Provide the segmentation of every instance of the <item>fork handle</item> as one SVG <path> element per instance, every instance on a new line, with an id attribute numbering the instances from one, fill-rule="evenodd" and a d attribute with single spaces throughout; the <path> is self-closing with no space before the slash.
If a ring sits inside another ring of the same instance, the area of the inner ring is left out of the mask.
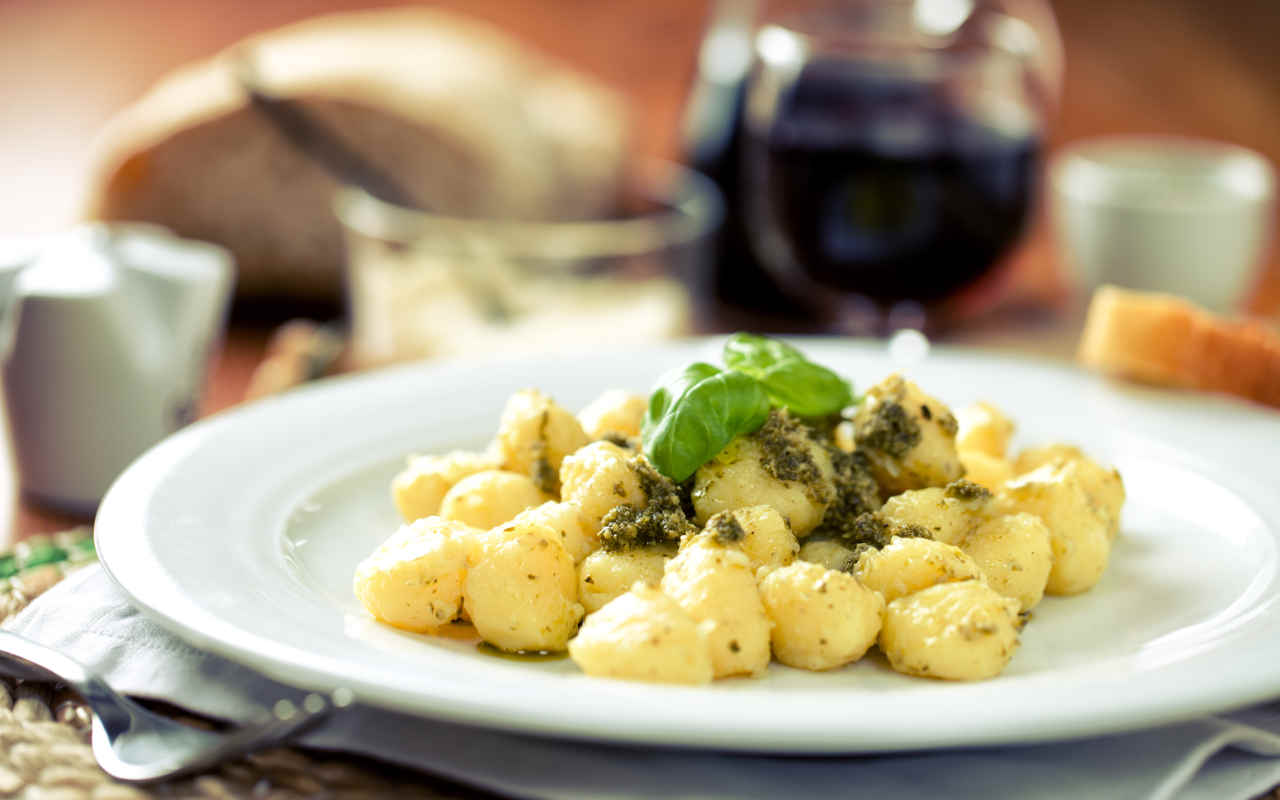
<path id="1" fill-rule="evenodd" d="M 0 660 L 32 667 L 73 688 L 94 709 L 108 729 L 113 729 L 118 724 L 128 724 L 127 710 L 133 703 L 115 691 L 103 680 L 74 659 L 56 650 L 14 633 L 0 630 Z M 102 703 L 94 702 L 99 699 L 107 701 Z"/>

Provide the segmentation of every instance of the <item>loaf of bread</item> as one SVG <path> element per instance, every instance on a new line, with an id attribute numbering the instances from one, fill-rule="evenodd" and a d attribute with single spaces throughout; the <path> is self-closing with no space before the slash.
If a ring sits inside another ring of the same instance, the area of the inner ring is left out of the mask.
<path id="1" fill-rule="evenodd" d="M 441 10 L 417 7 L 327 15 L 254 36 L 211 58 L 170 74 L 108 124 L 96 142 L 84 209 L 89 219 L 148 221 L 165 225 L 183 236 L 217 242 L 234 251 L 240 270 L 238 288 L 242 295 L 337 301 L 341 292 L 343 247 L 332 205 L 336 182 L 254 110 L 236 76 L 238 67 L 251 59 L 259 87 L 273 96 L 292 99 L 380 171 L 393 175 L 420 206 L 449 214 L 535 219 L 590 218 L 616 209 L 628 149 L 626 112 L 620 99 L 608 89 L 527 48 L 491 26 Z"/>
<path id="2" fill-rule="evenodd" d="M 1102 286 L 1093 294 L 1077 354 L 1080 363 L 1110 375 L 1160 385 L 1228 393 L 1280 408 L 1280 336 L 1271 326 L 1255 321 L 1231 320 L 1212 314 L 1179 297 Z"/>

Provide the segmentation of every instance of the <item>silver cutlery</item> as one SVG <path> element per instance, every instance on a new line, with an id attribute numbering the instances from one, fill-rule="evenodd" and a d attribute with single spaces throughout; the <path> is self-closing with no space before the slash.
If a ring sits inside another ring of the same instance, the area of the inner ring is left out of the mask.
<path id="1" fill-rule="evenodd" d="M 317 694 L 308 694 L 300 706 L 288 700 L 281 700 L 258 721 L 221 732 L 197 729 L 157 714 L 116 692 L 104 680 L 73 659 L 57 651 L 13 633 L 0 630 L 0 662 L 27 668 L 62 682 L 76 691 L 93 712 L 92 749 L 99 766 L 115 779 L 134 782 L 148 782 L 188 774 L 298 736 L 325 718 L 335 704 Z"/>

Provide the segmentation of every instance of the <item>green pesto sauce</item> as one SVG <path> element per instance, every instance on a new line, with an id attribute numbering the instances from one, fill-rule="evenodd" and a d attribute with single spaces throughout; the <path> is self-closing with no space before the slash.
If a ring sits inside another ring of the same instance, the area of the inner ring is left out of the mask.
<path id="1" fill-rule="evenodd" d="M 605 515 L 598 535 L 602 548 L 609 552 L 618 552 L 644 546 L 674 542 L 695 529 L 687 516 L 679 489 L 674 483 L 659 473 L 640 455 L 629 462 L 646 497 L 646 505 L 638 509 L 625 504 L 616 506 Z"/>
<path id="2" fill-rule="evenodd" d="M 857 541 L 855 534 L 855 522 L 861 515 L 878 510 L 881 505 L 878 485 L 872 476 L 866 456 L 860 452 L 847 453 L 827 443 L 826 448 L 832 462 L 834 475 L 835 499 L 827 509 L 821 523 L 813 534 Z"/>
<path id="3" fill-rule="evenodd" d="M 993 496 L 991 491 L 976 483 L 965 479 L 958 479 L 946 485 L 945 495 L 953 499 L 964 500 L 987 499 Z"/>
<path id="4" fill-rule="evenodd" d="M 900 458 L 904 456 L 920 442 L 922 434 L 918 423 L 909 416 L 901 404 L 891 401 L 885 401 L 879 405 L 865 418 L 860 420 L 855 433 L 855 440 L 858 447 L 882 452 L 893 458 Z"/>
<path id="5" fill-rule="evenodd" d="M 481 641 L 476 646 L 477 650 L 484 655 L 512 661 L 525 662 L 555 661 L 567 658 L 567 651 L 523 651 L 513 652 L 505 651 L 487 642 Z"/>
<path id="6" fill-rule="evenodd" d="M 818 483 L 822 477 L 821 470 L 814 460 L 809 446 L 812 441 L 809 433 L 802 424 L 789 415 L 785 410 L 774 410 L 760 429 L 750 436 L 759 443 L 762 455 L 761 464 L 769 475 L 779 481 L 794 481 L 810 485 Z"/>
<path id="7" fill-rule="evenodd" d="M 731 513 L 722 512 L 713 516 L 706 525 L 707 530 L 711 532 L 718 543 L 726 545 L 741 542 L 745 537 L 745 532 L 738 520 Z"/>

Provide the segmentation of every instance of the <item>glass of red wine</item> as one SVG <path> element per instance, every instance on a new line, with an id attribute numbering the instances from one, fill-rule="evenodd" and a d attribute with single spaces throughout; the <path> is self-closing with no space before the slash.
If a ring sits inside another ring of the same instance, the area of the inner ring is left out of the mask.
<path id="1" fill-rule="evenodd" d="M 742 158 L 746 228 L 755 256 L 790 299 L 811 307 L 827 327 L 858 334 L 931 327 L 943 301 L 970 287 L 998 264 L 1024 232 L 1036 196 L 1045 123 L 1056 87 L 1054 67 L 1046 57 L 1045 23 L 1009 13 L 1008 7 L 969 0 L 843 0 L 830 6 L 766 15 L 754 36 L 754 62 L 746 85 Z"/>

